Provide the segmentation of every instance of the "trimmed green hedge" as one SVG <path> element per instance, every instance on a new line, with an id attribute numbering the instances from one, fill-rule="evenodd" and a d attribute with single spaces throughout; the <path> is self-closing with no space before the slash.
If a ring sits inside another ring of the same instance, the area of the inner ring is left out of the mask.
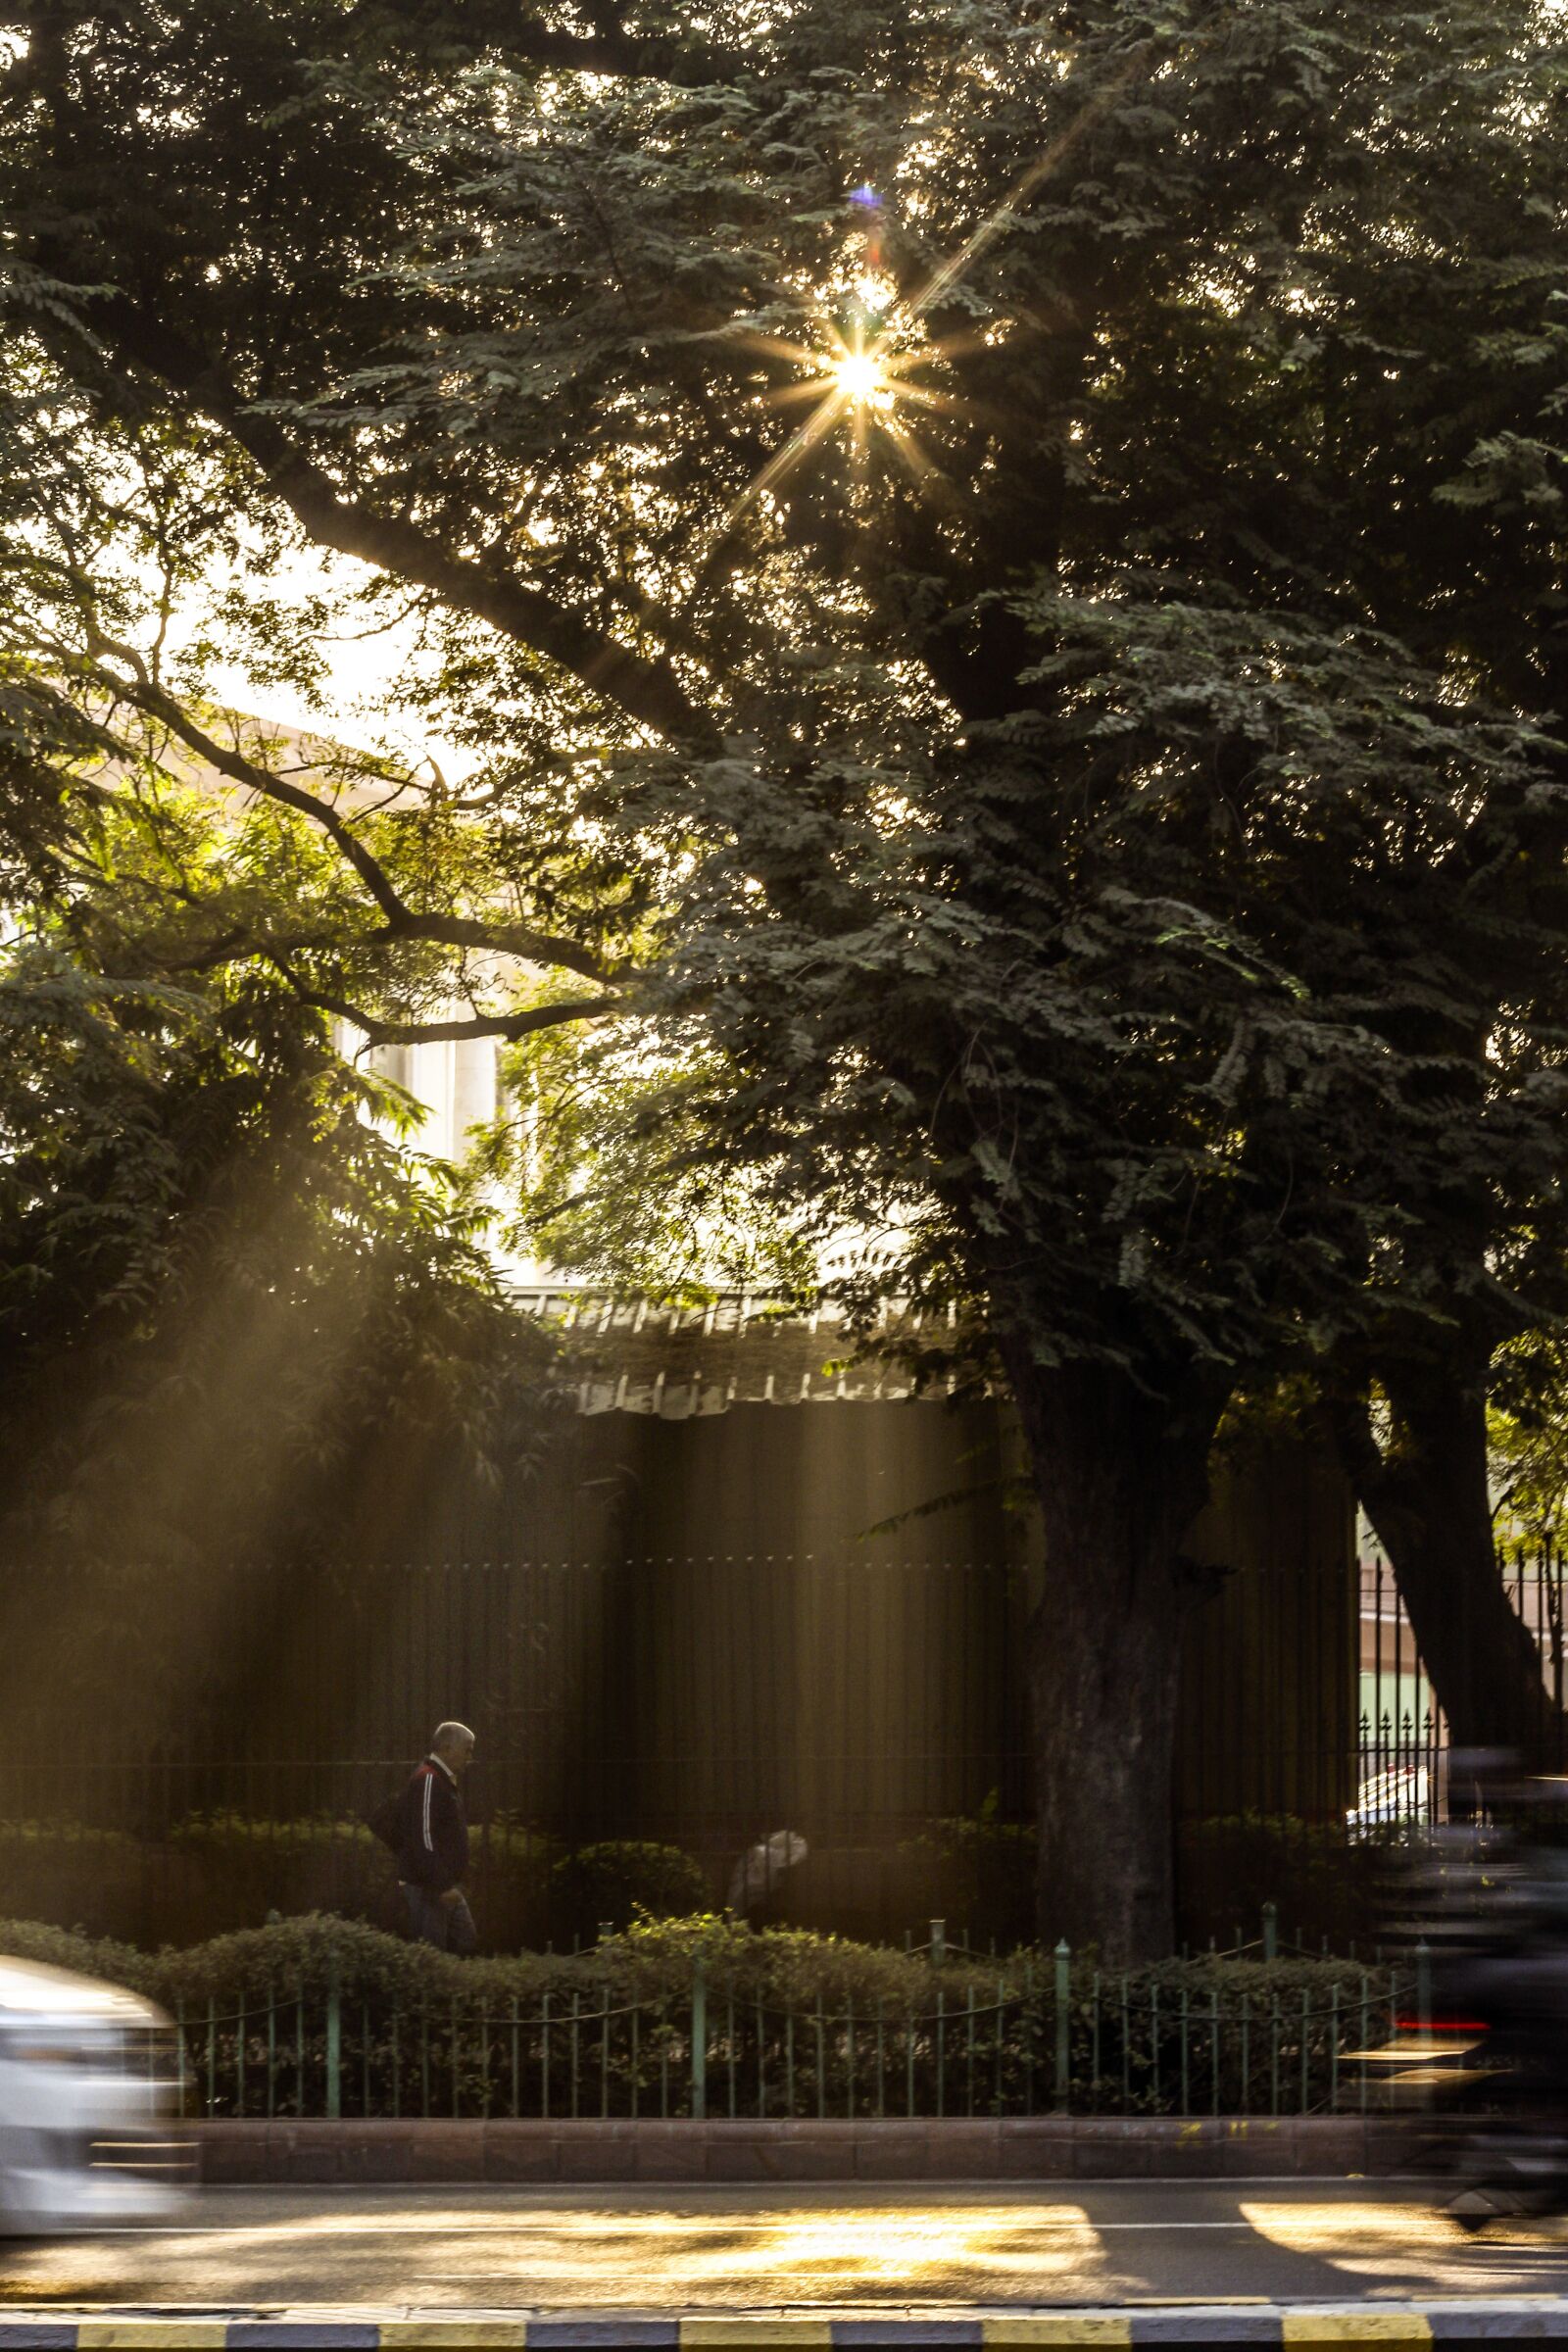
<path id="1" fill-rule="evenodd" d="M 130 1984 L 182 2018 L 195 2111 L 326 2113 L 328 2046 L 338 2049 L 340 2113 L 541 2114 L 567 2114 L 690 2113 L 694 1997 L 701 1964 L 710 2112 L 779 2115 L 1032 2113 L 1055 2100 L 1055 1968 L 1051 1954 L 1020 1952 L 1004 1962 L 957 1954 L 940 1968 L 903 1951 L 777 1929 L 757 1934 L 715 1916 L 638 1924 L 584 1953 L 458 1959 L 341 1919 L 314 1915 L 157 1954 L 26 1922 L 0 1922 L 0 1949 Z M 1079 1962 L 1071 1971 L 1067 2012 L 1071 2107 L 1081 2113 L 1320 2113 L 1357 2087 L 1353 2050 L 1386 2035 L 1395 1986 L 1390 1972 L 1330 1960 L 1262 1962 L 1205 1959 L 1112 1975 Z M 335 2001 L 339 2038 L 327 2041 L 328 2001 Z"/>
<path id="2" fill-rule="evenodd" d="M 1003 1958 L 950 1950 L 939 1969 L 923 1954 L 788 1929 L 752 1930 L 716 1914 L 641 1921 L 578 1953 L 537 1951 L 459 1957 L 406 1941 L 360 1921 L 313 1913 L 216 1937 L 189 1947 L 147 1951 L 120 1939 L 87 1936 L 40 1922 L 0 1919 L 0 1950 L 125 1984 L 168 2005 L 274 1984 L 322 1993 L 335 1976 L 346 1997 L 387 1995 L 416 2000 L 532 2001 L 545 1991 L 597 2008 L 607 1988 L 613 2000 L 688 1999 L 698 1959 L 712 1995 L 801 2012 L 855 2010 L 863 2018 L 911 2005 L 924 2009 L 940 1984 L 954 2018 L 961 2020 L 970 1990 L 982 2005 L 1030 1984 L 1046 1994 L 1054 1982 L 1053 1954 L 1025 1949 Z M 1205 1955 L 1119 1973 L 1095 1970 L 1092 1959 L 1074 1960 L 1071 1977 L 1075 2005 L 1087 2005 L 1097 1977 L 1107 2012 L 1125 1988 L 1142 2001 L 1156 1987 L 1174 2017 L 1185 1989 L 1195 2016 L 1213 1992 L 1234 2003 L 1246 1994 L 1261 2016 L 1276 1997 L 1289 2006 L 1366 1980 L 1382 1995 L 1391 1971 L 1334 1958 L 1238 1959 Z"/>

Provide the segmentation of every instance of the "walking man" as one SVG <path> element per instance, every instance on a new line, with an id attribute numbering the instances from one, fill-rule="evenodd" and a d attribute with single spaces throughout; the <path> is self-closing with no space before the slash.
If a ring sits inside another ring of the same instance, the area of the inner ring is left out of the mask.
<path id="1" fill-rule="evenodd" d="M 401 1799 L 397 1862 L 413 1938 L 445 1950 L 466 1954 L 475 1948 L 477 1931 L 461 1886 L 468 1865 L 468 1832 L 460 1784 L 473 1757 L 474 1734 L 460 1722 L 445 1722 L 436 1729 L 428 1756 L 416 1770 Z"/>

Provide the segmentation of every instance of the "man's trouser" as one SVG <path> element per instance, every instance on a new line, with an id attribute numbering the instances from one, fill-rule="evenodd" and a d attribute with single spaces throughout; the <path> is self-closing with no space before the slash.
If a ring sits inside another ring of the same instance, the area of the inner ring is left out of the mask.
<path id="1" fill-rule="evenodd" d="M 455 1902 L 446 1903 L 416 1885 L 403 1881 L 402 1888 L 407 1904 L 411 1935 L 415 1940 L 460 1954 L 471 1953 L 476 1947 L 476 1929 L 466 1901 L 461 1894 Z"/>

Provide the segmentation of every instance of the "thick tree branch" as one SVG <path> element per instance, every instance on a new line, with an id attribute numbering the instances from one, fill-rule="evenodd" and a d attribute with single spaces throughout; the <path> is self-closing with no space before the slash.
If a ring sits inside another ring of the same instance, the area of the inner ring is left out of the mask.
<path id="1" fill-rule="evenodd" d="M 169 391 L 209 416 L 248 455 L 314 542 L 429 590 L 450 608 L 469 613 L 559 664 L 641 725 L 667 739 L 710 745 L 716 741 L 710 717 L 690 701 L 673 666 L 665 660 L 649 661 L 588 623 L 548 593 L 467 557 L 453 555 L 415 522 L 377 513 L 344 492 L 271 416 L 257 414 L 179 334 L 122 293 L 84 295 L 84 307 L 98 333 L 110 341 L 124 365 L 155 376 Z"/>
<path id="2" fill-rule="evenodd" d="M 1398 1465 L 1388 1458 L 1374 1432 L 1370 1402 L 1364 1391 L 1345 1391 L 1325 1396 L 1320 1408 L 1319 1421 L 1329 1434 L 1358 1501 L 1379 1528 L 1390 1521 L 1401 1527 L 1412 1518 L 1418 1524 L 1419 1495 L 1412 1492 Z"/>
<path id="3" fill-rule="evenodd" d="M 680 87 L 704 87 L 757 73 L 756 51 L 729 50 L 683 35 L 677 40 L 658 39 L 626 30 L 620 9 L 593 6 L 585 11 L 593 31 L 581 35 L 540 23 L 537 11 L 514 0 L 466 0 L 458 28 L 472 49 L 491 48 L 513 61 L 564 72 L 582 72 L 610 77 L 655 80 Z M 416 0 L 395 0 L 395 13 L 417 32 L 427 32 L 430 11 Z M 379 0 L 375 9 L 355 10 L 347 20 L 351 27 L 357 15 L 387 16 L 386 0 Z M 455 36 L 451 26 L 441 25 L 449 44 Z"/>

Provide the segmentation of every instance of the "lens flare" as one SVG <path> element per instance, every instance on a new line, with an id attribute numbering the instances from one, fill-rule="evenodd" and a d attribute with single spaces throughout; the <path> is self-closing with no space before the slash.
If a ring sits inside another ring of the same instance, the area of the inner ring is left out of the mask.
<path id="1" fill-rule="evenodd" d="M 871 351 L 846 351 L 834 362 L 833 373 L 838 389 L 844 400 L 858 408 L 887 408 L 893 404 L 893 388 L 876 355 Z"/>

